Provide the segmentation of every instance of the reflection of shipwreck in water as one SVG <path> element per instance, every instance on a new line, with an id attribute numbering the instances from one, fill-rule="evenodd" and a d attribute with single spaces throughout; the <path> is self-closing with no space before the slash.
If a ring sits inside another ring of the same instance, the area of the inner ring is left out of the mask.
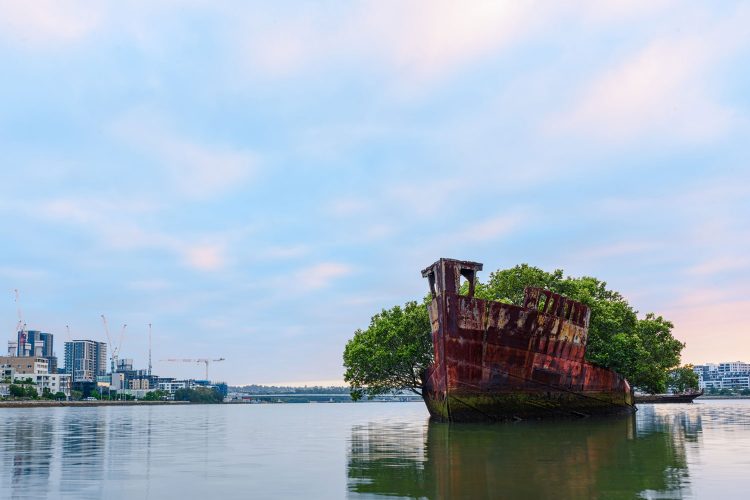
<path id="1" fill-rule="evenodd" d="M 516 425 L 491 426 L 434 422 L 421 429 L 407 423 L 400 426 L 392 422 L 353 428 L 348 463 L 349 491 L 358 494 L 414 498 L 635 498 L 647 492 L 659 493 L 651 497 L 674 498 L 687 493 L 684 489 L 689 480 L 681 420 L 662 419 L 652 411 L 642 415 L 625 415 L 616 417 L 544 422 L 522 422 Z"/>
<path id="2" fill-rule="evenodd" d="M 424 399 L 432 416 L 439 420 L 459 421 L 500 420 L 515 418 L 536 418 L 559 415 L 586 415 L 608 413 L 627 413 L 634 411 L 632 391 L 627 381 L 614 371 L 594 365 L 584 360 L 590 312 L 587 306 L 551 292 L 535 288 L 527 288 L 523 307 L 474 298 L 476 272 L 482 270 L 482 264 L 442 258 L 421 272 L 429 281 L 432 300 L 430 307 L 434 352 L 434 362 L 428 371 L 423 390 Z M 459 294 L 462 276 L 468 281 L 468 295 Z"/>

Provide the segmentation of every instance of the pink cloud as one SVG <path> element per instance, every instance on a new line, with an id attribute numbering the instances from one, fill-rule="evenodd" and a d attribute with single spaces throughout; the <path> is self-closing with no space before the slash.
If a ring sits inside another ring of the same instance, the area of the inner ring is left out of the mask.
<path id="1" fill-rule="evenodd" d="M 226 265 L 225 248 L 220 245 L 212 244 L 210 245 L 201 245 L 189 247 L 184 250 L 184 258 L 186 265 L 194 269 L 202 271 L 216 271 L 221 269 Z"/>
<path id="2" fill-rule="evenodd" d="M 351 266 L 343 263 L 331 262 L 325 262 L 310 266 L 297 272 L 293 279 L 293 283 L 299 290 L 304 291 L 316 290 L 327 287 L 335 279 L 351 274 L 352 270 Z"/>
<path id="3" fill-rule="evenodd" d="M 715 362 L 740 359 L 750 361 L 750 329 L 748 325 L 747 315 L 750 310 L 750 300 L 744 298 L 747 294 L 737 295 L 737 299 L 724 302 L 707 302 L 701 303 L 693 300 L 691 305 L 664 311 L 664 316 L 675 324 L 674 336 L 687 344 L 683 354 L 683 363 L 692 363 Z"/>
<path id="4" fill-rule="evenodd" d="M 56 48 L 60 45 L 75 42 L 84 38 L 97 28 L 101 21 L 100 6 L 96 3 L 84 4 L 74 1 L 39 0 L 24 2 L 26 1 L 0 0 L 0 37 L 20 45 L 33 48 Z"/>
<path id="5" fill-rule="evenodd" d="M 662 139 L 697 141 L 711 140 L 724 134 L 735 121 L 734 111 L 719 101 L 711 88 L 712 76 L 717 66 L 730 54 L 747 44 L 749 37 L 745 28 L 750 18 L 750 9 L 739 9 L 734 15 L 712 22 L 704 16 L 687 17 L 688 34 L 655 37 L 649 44 L 621 58 L 601 71 L 599 75 L 585 82 L 567 111 L 551 118 L 545 126 L 547 130 L 556 133 L 579 133 L 616 143 L 623 143 L 634 139 L 658 135 Z"/>
<path id="6" fill-rule="evenodd" d="M 422 81 L 442 75 L 463 64 L 510 46 L 529 35 L 555 8 L 549 4 L 542 10 L 530 3 L 496 2 L 461 3 L 439 0 L 427 4 L 419 2 L 374 2 L 357 4 L 334 22 L 320 10 L 303 10 L 294 18 L 258 24 L 257 16 L 244 20 L 236 35 L 243 59 L 248 63 L 250 69 L 262 69 L 268 76 L 286 76 L 318 66 L 322 63 L 339 59 L 357 59 L 397 70 L 408 79 Z M 246 28 L 248 22 L 255 25 L 251 31 Z"/>

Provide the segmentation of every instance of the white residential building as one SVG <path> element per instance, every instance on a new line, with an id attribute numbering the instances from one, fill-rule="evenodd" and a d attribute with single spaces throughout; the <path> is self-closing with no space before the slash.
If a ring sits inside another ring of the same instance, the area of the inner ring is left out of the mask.
<path id="1" fill-rule="evenodd" d="M 14 382 L 21 382 L 30 379 L 35 385 L 38 395 L 42 395 L 46 387 L 53 394 L 60 392 L 64 393 L 66 397 L 70 397 L 70 391 L 71 387 L 70 380 L 70 376 L 66 374 L 22 374 L 16 373 L 13 377 Z"/>
<path id="2" fill-rule="evenodd" d="M 693 369 L 698 375 L 699 379 L 699 387 L 704 390 L 715 389 L 750 389 L 750 363 L 739 361 L 734 362 L 716 363 L 711 363 L 700 365 L 695 365 Z"/>

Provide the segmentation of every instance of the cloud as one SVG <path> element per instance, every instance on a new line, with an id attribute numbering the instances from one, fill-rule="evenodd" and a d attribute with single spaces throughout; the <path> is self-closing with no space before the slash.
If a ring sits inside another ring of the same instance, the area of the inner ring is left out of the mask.
<path id="1" fill-rule="evenodd" d="M 48 274 L 46 271 L 39 269 L 35 269 L 7 266 L 0 266 L 0 276 L 15 281 L 27 281 L 39 279 L 44 277 Z"/>
<path id="2" fill-rule="evenodd" d="M 372 202 L 361 198 L 356 198 L 348 196 L 333 200 L 325 206 L 325 212 L 337 217 L 347 217 L 356 216 L 372 210 Z"/>
<path id="3" fill-rule="evenodd" d="M 30 204 L 27 208 L 28 212 L 43 219 L 57 221 L 73 225 L 94 236 L 102 246 L 119 250 L 155 249 L 168 252 L 180 258 L 185 267 L 204 272 L 219 271 L 228 265 L 227 253 L 228 243 L 226 235 L 222 234 L 204 235 L 200 237 L 187 237 L 177 236 L 167 232 L 147 228 L 137 220 L 142 215 L 149 215 L 158 210 L 159 205 L 143 201 L 102 200 L 94 198 L 61 198 Z"/>
<path id="4" fill-rule="evenodd" d="M 709 276 L 732 271 L 746 270 L 750 268 L 750 262 L 747 258 L 739 256 L 723 256 L 706 260 L 687 269 L 686 273 L 690 275 L 703 276 Z"/>
<path id="5" fill-rule="evenodd" d="M 128 283 L 128 287 L 134 290 L 141 291 L 161 291 L 169 288 L 173 285 L 168 281 L 160 279 L 149 279 L 147 280 L 138 280 Z"/>
<path id="6" fill-rule="evenodd" d="M 734 300 L 727 300 L 723 302 L 699 302 L 691 299 L 689 304 L 664 311 L 664 316 L 674 323 L 674 336 L 687 344 L 683 354 L 683 363 L 697 363 L 726 360 L 729 355 L 736 359 L 750 359 L 750 347 L 747 342 L 747 312 L 750 308 L 750 301 L 740 299 L 736 301 L 736 295 Z"/>
<path id="7" fill-rule="evenodd" d="M 747 42 L 746 25 L 750 18 L 746 9 L 735 13 L 741 19 L 731 18 L 712 23 L 705 20 L 687 21 L 687 25 L 697 27 L 688 35 L 655 37 L 644 47 L 623 57 L 586 82 L 567 111 L 551 118 L 545 125 L 546 130 L 555 133 L 573 133 L 613 143 L 623 143 L 656 135 L 660 140 L 668 139 L 686 141 L 709 141 L 723 135 L 733 123 L 735 116 L 733 109 L 719 101 L 714 95 L 712 84 L 722 61 Z"/>
<path id="8" fill-rule="evenodd" d="M 203 271 L 216 271 L 225 267 L 226 262 L 225 249 L 222 245 L 214 244 L 209 245 L 200 245 L 186 248 L 183 251 L 186 264 L 191 268 Z"/>
<path id="9" fill-rule="evenodd" d="M 599 259 L 615 257 L 630 256 L 636 254 L 640 254 L 656 250 L 662 247 L 660 243 L 649 241 L 625 241 L 588 248 L 584 250 L 577 250 L 574 255 L 582 260 Z"/>
<path id="10" fill-rule="evenodd" d="M 73 1 L 39 0 L 29 2 L 9 0 L 0 0 L 0 38 L 4 38 L 16 44 L 32 48 L 58 48 L 60 44 L 68 44 L 81 40 L 93 32 L 101 22 L 101 15 L 100 8 L 97 3 L 84 3 Z"/>
<path id="11" fill-rule="evenodd" d="M 356 4 L 334 19 L 326 10 L 299 9 L 296 17 L 285 16 L 280 23 L 278 15 L 268 19 L 259 19 L 256 12 L 238 16 L 234 45 L 239 47 L 251 73 L 257 75 L 259 68 L 266 76 L 283 77 L 342 60 L 353 60 L 371 67 L 375 62 L 381 67 L 396 71 L 404 78 L 416 81 L 424 81 L 444 75 L 465 64 L 510 46 L 528 36 L 555 8 L 547 4 L 542 10 L 530 3 L 498 2 L 460 3 L 438 0 L 426 4 L 418 2 L 373 2 Z M 255 28 L 247 30 L 248 23 Z"/>
<path id="12" fill-rule="evenodd" d="M 199 199 L 210 198 L 237 188 L 251 178 L 258 166 L 258 158 L 254 153 L 243 148 L 235 148 L 221 144 L 206 144 L 180 136 L 176 133 L 159 117 L 147 112 L 136 111 L 115 122 L 113 129 L 117 137 L 152 156 L 160 166 L 164 168 L 177 191 L 186 196 Z"/>
<path id="13" fill-rule="evenodd" d="M 447 200 L 455 200 L 460 193 L 468 193 L 474 188 L 476 180 L 467 175 L 455 177 L 440 177 L 427 180 L 417 180 L 409 182 L 400 182 L 385 188 L 381 196 L 389 200 L 390 205 L 400 207 L 401 213 L 409 213 L 422 217 L 427 216 L 432 217 L 438 210 L 444 206 Z"/>
<path id="14" fill-rule="evenodd" d="M 278 246 L 271 246 L 264 249 L 258 249 L 254 254 L 255 257 L 260 259 L 275 260 L 281 260 L 297 258 L 309 254 L 311 250 L 309 245 L 299 244 L 298 245 Z"/>
<path id="15" fill-rule="evenodd" d="M 316 264 L 296 272 L 291 282 L 296 289 L 304 291 L 309 291 L 321 289 L 327 287 L 336 279 L 351 274 L 353 270 L 351 266 L 343 263 L 331 262 L 325 262 Z"/>
<path id="16" fill-rule="evenodd" d="M 501 237 L 509 234 L 528 221 L 528 215 L 521 213 L 501 215 L 489 218 L 469 226 L 451 238 L 465 243 L 477 243 L 495 240 Z"/>

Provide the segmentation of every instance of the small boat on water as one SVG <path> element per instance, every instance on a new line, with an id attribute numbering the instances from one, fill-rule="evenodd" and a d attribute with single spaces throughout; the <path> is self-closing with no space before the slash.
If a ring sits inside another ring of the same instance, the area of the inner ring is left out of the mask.
<path id="1" fill-rule="evenodd" d="M 491 421 L 562 416 L 586 416 L 598 414 L 630 413 L 635 410 L 632 390 L 626 379 L 616 372 L 584 361 L 591 310 L 584 304 L 539 288 L 526 288 L 523 306 L 474 298 L 476 274 L 484 266 L 480 263 L 442 258 L 422 271 L 422 276 L 428 278 L 431 297 L 429 312 L 432 328 L 434 359 L 425 376 L 422 395 L 433 419 L 447 421 Z M 462 276 L 469 282 L 467 294 L 459 293 Z"/>
<path id="2" fill-rule="evenodd" d="M 653 404 L 676 403 L 691 403 L 698 397 L 703 395 L 704 391 L 702 390 L 697 392 L 692 392 L 680 394 L 658 394 L 650 395 L 646 394 L 640 395 L 639 394 L 635 395 L 635 404 Z"/>

